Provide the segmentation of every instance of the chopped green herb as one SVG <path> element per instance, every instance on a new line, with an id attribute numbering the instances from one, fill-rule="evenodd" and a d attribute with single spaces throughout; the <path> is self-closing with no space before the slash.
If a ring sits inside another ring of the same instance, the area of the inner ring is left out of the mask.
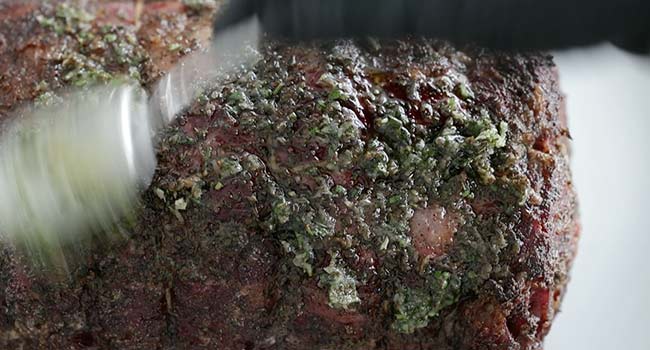
<path id="1" fill-rule="evenodd" d="M 302 269 L 304 273 L 311 277 L 313 274 L 313 266 L 310 264 L 314 257 L 313 249 L 308 240 L 303 237 L 299 236 L 295 241 L 295 246 L 290 244 L 285 244 L 285 249 L 290 253 L 294 253 L 294 257 L 292 261 L 293 265 Z"/>
<path id="2" fill-rule="evenodd" d="M 284 83 L 280 82 L 274 90 L 273 89 L 272 95 L 278 95 L 284 86 L 285 86 Z"/>
<path id="3" fill-rule="evenodd" d="M 489 147 L 493 148 L 503 148 L 506 144 L 506 134 L 508 126 L 505 122 L 501 122 L 498 130 L 494 125 L 490 125 L 490 127 L 485 129 L 476 137 L 476 141 L 485 142 Z"/>
<path id="4" fill-rule="evenodd" d="M 345 196 L 347 193 L 347 189 L 344 187 L 340 185 L 336 185 L 332 191 L 332 193 L 338 196 Z"/>
<path id="5" fill-rule="evenodd" d="M 164 201 L 166 201 L 165 193 L 162 189 L 158 188 L 156 188 L 155 187 L 154 192 L 158 198 Z"/>
<path id="6" fill-rule="evenodd" d="M 364 166 L 367 172 L 368 176 L 374 179 L 388 175 L 388 163 L 390 159 L 385 151 L 383 145 L 378 139 L 374 139 L 369 142 L 368 141 L 367 150 L 364 156 Z"/>
<path id="7" fill-rule="evenodd" d="M 335 87 L 330 92 L 328 98 L 331 101 L 336 101 L 338 100 L 345 101 L 349 99 L 349 97 L 342 92 L 339 88 Z"/>
<path id="8" fill-rule="evenodd" d="M 460 287 L 459 280 L 447 272 L 435 271 L 429 278 L 427 289 L 421 289 L 405 288 L 397 292 L 393 298 L 395 310 L 395 320 L 393 324 L 393 328 L 402 333 L 410 334 L 416 330 L 427 326 L 431 318 L 438 316 L 441 310 L 456 303 Z"/>
<path id="9" fill-rule="evenodd" d="M 104 41 L 108 43 L 112 43 L 116 41 L 118 38 L 116 34 L 111 33 L 104 35 Z"/>
<path id="10" fill-rule="evenodd" d="M 416 330 L 427 326 L 431 317 L 435 316 L 436 312 L 432 307 L 433 301 L 428 292 L 416 289 L 403 289 L 395 295 L 393 300 L 395 307 L 395 320 L 393 324 L 394 329 L 402 333 L 411 334 Z"/>
<path id="11" fill-rule="evenodd" d="M 216 7 L 216 1 L 214 0 L 183 0 L 183 4 L 189 8 L 194 11 L 200 11 L 206 9 L 211 9 Z"/>
<path id="12" fill-rule="evenodd" d="M 292 212 L 288 202 L 283 198 L 279 198 L 273 205 L 272 211 L 274 220 L 279 224 L 285 224 L 290 220 Z"/>
<path id="13" fill-rule="evenodd" d="M 178 43 L 173 43 L 168 46 L 168 50 L 172 52 L 180 51 L 182 49 L 182 45 Z"/>
<path id="14" fill-rule="evenodd" d="M 321 276 L 321 283 L 328 286 L 329 307 L 348 310 L 352 304 L 361 302 L 357 292 L 357 281 L 344 269 L 335 265 L 333 260 L 329 267 L 324 268 L 326 275 Z"/>
<path id="15" fill-rule="evenodd" d="M 234 176 L 238 174 L 244 170 L 238 159 L 226 158 L 220 161 L 219 164 L 220 165 L 219 174 L 222 179 L 226 179 Z"/>
<path id="16" fill-rule="evenodd" d="M 456 88 L 456 89 L 458 96 L 465 100 L 472 99 L 474 98 L 474 94 L 473 92 L 467 84 L 463 83 L 459 83 Z"/>
<path id="17" fill-rule="evenodd" d="M 183 198 L 179 198 L 181 199 L 176 200 L 174 204 L 174 208 L 177 210 L 182 211 L 186 210 L 188 205 L 185 199 Z"/>

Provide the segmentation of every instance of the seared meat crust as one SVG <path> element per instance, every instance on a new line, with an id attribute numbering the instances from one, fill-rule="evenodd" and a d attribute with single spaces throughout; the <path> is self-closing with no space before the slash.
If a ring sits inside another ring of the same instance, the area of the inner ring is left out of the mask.
<path id="1" fill-rule="evenodd" d="M 0 246 L 0 348 L 36 349 L 347 349 L 540 349 L 564 294 L 579 232 L 576 201 L 569 169 L 568 133 L 553 59 L 543 54 L 508 54 L 475 48 L 459 48 L 433 40 L 384 41 L 364 40 L 293 45 L 267 39 L 262 48 L 263 60 L 253 69 L 204 94 L 161 138 L 158 169 L 151 189 L 147 191 L 128 239 L 92 250 L 64 282 L 33 271 L 9 245 Z M 86 13 L 73 6 L 6 0 L 0 7 L 0 118 L 7 118 L 12 110 L 24 102 L 50 103 L 59 87 L 80 86 L 130 75 L 148 88 L 182 55 L 201 48 L 209 38 L 213 8 L 176 2 L 88 1 Z"/>

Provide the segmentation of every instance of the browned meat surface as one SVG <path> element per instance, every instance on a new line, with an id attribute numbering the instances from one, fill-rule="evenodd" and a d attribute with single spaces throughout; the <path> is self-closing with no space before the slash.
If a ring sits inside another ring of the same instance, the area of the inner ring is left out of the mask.
<path id="1" fill-rule="evenodd" d="M 556 74 L 551 58 L 542 54 L 506 54 L 473 48 L 456 48 L 441 42 L 413 39 L 396 42 L 348 41 L 294 45 L 270 41 L 262 46 L 263 59 L 255 68 L 206 93 L 162 136 L 156 178 L 145 194 L 129 238 L 108 246 L 100 245 L 63 281 L 33 271 L 8 244 L 0 245 L 0 348 L 49 349 L 408 349 L 491 349 L 524 350 L 541 349 L 566 287 L 579 232 L 576 203 L 569 170 L 568 136 Z M 87 13 L 74 6 L 7 0 L 0 5 L 0 119 L 22 102 L 49 103 L 58 88 L 91 84 L 128 75 L 149 86 L 182 55 L 200 47 L 209 37 L 212 9 L 199 5 L 188 7 L 182 2 L 87 1 Z"/>
<path id="2" fill-rule="evenodd" d="M 137 73 L 144 83 L 151 82 L 167 69 L 187 50 L 198 47 L 211 37 L 212 10 L 195 11 L 189 9 L 180 1 L 139 2 L 135 1 L 86 1 L 88 11 L 84 14 L 77 5 L 61 6 L 62 1 L 43 2 L 39 0 L 2 0 L 0 4 L 0 109 L 0 117 L 20 103 L 34 99 L 49 91 L 71 85 L 81 85 L 97 80 L 109 80 L 111 75 Z"/>

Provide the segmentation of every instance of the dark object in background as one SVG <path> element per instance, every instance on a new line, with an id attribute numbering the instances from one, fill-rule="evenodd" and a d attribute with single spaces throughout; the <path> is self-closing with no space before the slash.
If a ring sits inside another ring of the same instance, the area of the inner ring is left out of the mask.
<path id="1" fill-rule="evenodd" d="M 370 41 L 313 44 L 265 43 L 263 63 L 197 102 L 166 134 L 159 153 L 160 166 L 129 240 L 110 248 L 99 249 L 65 281 L 57 283 L 28 269 L 7 245 L 0 256 L 0 348 L 121 349 L 377 349 L 540 349 L 564 293 L 579 233 L 575 199 L 568 166 L 568 135 L 553 60 L 542 54 L 504 54 L 481 49 L 460 50 L 443 42 L 430 40 Z M 6 5 L 0 19 L 0 35 L 15 39 L 4 43 L 0 56 L 0 112 L 32 98 L 46 104 L 57 84 L 82 86 L 123 73 L 138 77 L 147 87 L 211 29 L 209 12 L 189 11 L 176 1 L 149 3 L 135 28 L 131 3 L 92 3 L 94 19 L 72 7 L 60 6 L 42 12 L 39 2 Z"/>
<path id="2" fill-rule="evenodd" d="M 336 0 L 230 0 L 223 18 L 214 25 L 217 30 L 253 14 L 258 14 L 266 31 L 281 37 L 300 40 L 366 36 L 398 38 L 407 35 L 422 36 L 445 39 L 457 44 L 471 43 L 486 47 L 515 50 L 542 50 L 561 49 L 610 41 L 628 50 L 640 53 L 650 53 L 650 2 L 643 0 L 570 0 L 566 1 L 512 0 L 508 1 L 496 0 Z"/>

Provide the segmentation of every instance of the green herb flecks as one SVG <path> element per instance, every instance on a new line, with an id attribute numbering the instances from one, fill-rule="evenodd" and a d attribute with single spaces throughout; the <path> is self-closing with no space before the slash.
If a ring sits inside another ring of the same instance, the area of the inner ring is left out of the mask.
<path id="1" fill-rule="evenodd" d="M 325 274 L 321 275 L 320 280 L 321 285 L 327 286 L 329 303 L 330 307 L 347 310 L 354 304 L 361 302 L 357 292 L 357 281 L 343 268 L 337 265 L 334 258 L 333 259 L 329 266 L 324 268 Z"/>
<path id="2" fill-rule="evenodd" d="M 397 292 L 393 299 L 395 311 L 395 320 L 393 324 L 393 328 L 402 333 L 409 334 L 420 328 L 426 327 L 429 323 L 430 319 L 436 317 L 445 308 L 455 303 L 457 299 L 460 286 L 459 281 L 454 278 L 450 273 L 436 271 L 432 275 L 426 288 L 422 289 L 404 288 Z"/>
<path id="3" fill-rule="evenodd" d="M 212 107 L 200 118 L 201 131 L 188 132 L 185 127 L 166 140 L 173 154 L 185 154 L 188 148 L 199 149 L 203 196 L 197 196 L 187 189 L 175 196 L 167 195 L 169 204 L 180 198 L 196 201 L 214 198 L 204 192 L 224 192 L 234 185 L 245 190 L 228 193 L 242 211 L 251 215 L 247 228 L 272 241 L 284 253 L 279 266 L 294 283 L 303 283 L 305 279 L 318 278 L 320 287 L 327 292 L 330 307 L 338 309 L 350 309 L 360 302 L 357 287 L 373 281 L 386 293 L 382 296 L 393 312 L 394 330 L 411 333 L 428 325 L 464 293 L 476 292 L 502 262 L 501 255 L 514 245 L 512 228 L 505 225 L 528 199 L 529 185 L 524 175 L 517 172 L 517 150 L 509 143 L 521 135 L 498 112 L 478 103 L 479 90 L 455 67 L 452 73 L 433 76 L 413 63 L 398 77 L 382 63 L 355 57 L 366 53 L 341 51 L 329 56 L 323 72 L 302 72 L 301 61 L 273 46 L 255 70 L 243 73 L 216 90 L 204 92 L 200 105 Z M 435 256 L 422 256 L 410 224 L 416 213 L 432 206 L 445 207 L 458 228 L 448 249 Z M 480 215 L 477 210 L 482 200 L 506 208 L 498 215 Z M 213 204 L 188 206 L 187 211 L 213 210 Z M 329 266 L 323 267 L 323 261 L 334 256 Z M 193 111 L 187 118 L 188 123 L 197 118 Z"/>
<path id="4" fill-rule="evenodd" d="M 314 254 L 312 246 L 306 238 L 302 236 L 297 236 L 293 244 L 286 241 L 282 241 L 282 244 L 286 253 L 293 254 L 292 262 L 295 267 L 301 268 L 306 275 L 312 277 L 314 268 L 311 263 L 314 257 Z"/>
<path id="5" fill-rule="evenodd" d="M 192 10 L 195 11 L 210 10 L 215 8 L 216 6 L 216 1 L 214 0 L 183 0 L 183 4 Z"/>
<path id="6" fill-rule="evenodd" d="M 128 29 L 117 26 L 109 26 L 99 27 L 93 22 L 95 17 L 83 9 L 69 4 L 58 4 L 52 16 L 39 15 L 35 18 L 43 28 L 53 31 L 56 36 L 69 43 L 60 49 L 58 55 L 60 62 L 62 82 L 68 85 L 82 87 L 96 83 L 106 82 L 121 76 L 126 76 L 136 80 L 141 80 L 142 63 L 146 60 L 147 55 L 132 32 Z"/>

